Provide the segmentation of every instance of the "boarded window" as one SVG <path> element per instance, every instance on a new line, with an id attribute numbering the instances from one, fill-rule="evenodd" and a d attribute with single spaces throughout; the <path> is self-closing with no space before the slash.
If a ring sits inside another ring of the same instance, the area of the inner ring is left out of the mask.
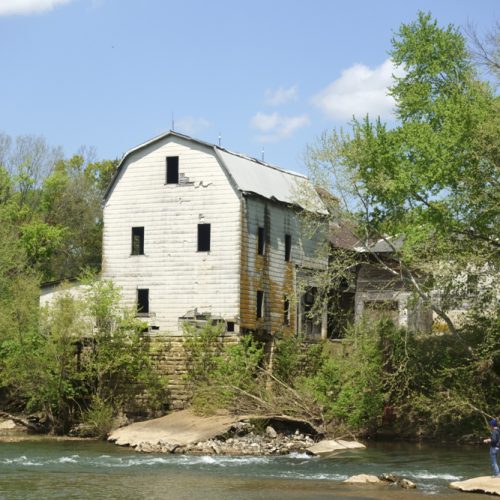
<path id="1" fill-rule="evenodd" d="M 257 290 L 257 297 L 256 318 L 259 319 L 263 317 L 264 313 L 264 291 L 259 290 L 258 292 Z"/>
<path id="2" fill-rule="evenodd" d="M 171 156 L 166 158 L 166 184 L 179 184 L 179 156 Z"/>
<path id="3" fill-rule="evenodd" d="M 198 251 L 201 252 L 210 251 L 211 229 L 211 224 L 198 224 Z"/>
<path id="4" fill-rule="evenodd" d="M 291 253 L 292 239 L 290 234 L 285 234 L 285 261 L 287 261 L 287 262 L 291 260 Z"/>
<path id="5" fill-rule="evenodd" d="M 132 244 L 131 255 L 144 255 L 144 227 L 132 227 Z"/>
<path id="6" fill-rule="evenodd" d="M 258 255 L 264 255 L 265 251 L 265 231 L 264 227 L 259 227 L 258 230 Z"/>
<path id="7" fill-rule="evenodd" d="M 149 289 L 138 289 L 137 292 L 137 311 L 138 315 L 148 315 L 149 313 Z"/>
<path id="8" fill-rule="evenodd" d="M 289 325 L 290 323 L 290 302 L 287 296 L 284 296 L 283 311 L 283 324 L 285 325 Z"/>

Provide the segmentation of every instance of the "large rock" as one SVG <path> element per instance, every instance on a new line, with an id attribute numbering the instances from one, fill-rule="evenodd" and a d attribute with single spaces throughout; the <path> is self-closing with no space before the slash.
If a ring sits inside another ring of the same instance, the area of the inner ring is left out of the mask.
<path id="1" fill-rule="evenodd" d="M 483 476 L 461 481 L 453 482 L 449 484 L 450 488 L 451 488 L 466 492 L 473 492 L 489 494 L 496 495 L 500 495 L 500 477 Z"/>
<path id="2" fill-rule="evenodd" d="M 10 430 L 15 429 L 18 427 L 16 423 L 12 420 L 10 419 L 6 419 L 8 420 L 0 421 L 0 431 L 3 430 Z"/>
<path id="3" fill-rule="evenodd" d="M 323 440 L 307 448 L 307 452 L 308 452 L 314 455 L 323 456 L 327 456 L 335 453 L 341 451 L 352 449 L 365 449 L 366 446 L 356 441 L 347 441 L 339 439 L 340 440 Z"/>
<path id="4" fill-rule="evenodd" d="M 183 410 L 159 418 L 132 424 L 118 429 L 111 433 L 108 439 L 119 445 L 139 447 L 144 451 L 150 447 L 154 448 L 166 443 L 172 448 L 208 440 L 216 436 L 224 434 L 230 427 L 243 418 L 229 415 L 199 416 L 188 410 Z"/>
<path id="5" fill-rule="evenodd" d="M 354 475 L 343 481 L 344 483 L 353 484 L 380 484 L 385 482 L 380 479 L 374 475 L 364 474 L 360 474 L 358 475 Z"/>

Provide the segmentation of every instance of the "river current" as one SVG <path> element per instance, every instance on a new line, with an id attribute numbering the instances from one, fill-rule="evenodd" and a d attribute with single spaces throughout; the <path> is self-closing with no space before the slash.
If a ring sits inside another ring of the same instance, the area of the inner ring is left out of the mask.
<path id="1" fill-rule="evenodd" d="M 230 500 L 279 499 L 419 499 L 477 500 L 478 495 L 461 493 L 448 488 L 449 482 L 490 474 L 488 451 L 481 447 L 452 447 L 406 444 L 369 443 L 366 450 L 347 451 L 327 459 L 298 454 L 276 457 L 185 456 L 179 455 L 141 454 L 108 443 L 85 441 L 60 441 L 37 440 L 14 443 L 0 443 L 0 499 L 148 499 Z M 352 475 L 362 473 L 372 474 L 391 473 L 412 480 L 417 486 L 417 490 L 403 490 L 393 485 L 346 485 L 341 482 Z"/>

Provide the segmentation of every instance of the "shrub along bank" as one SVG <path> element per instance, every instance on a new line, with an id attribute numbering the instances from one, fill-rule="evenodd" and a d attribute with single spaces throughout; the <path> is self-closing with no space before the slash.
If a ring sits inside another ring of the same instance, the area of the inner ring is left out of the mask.
<path id="1" fill-rule="evenodd" d="M 306 344 L 299 338 L 278 339 L 267 355 L 262 345 L 249 336 L 243 337 L 239 344 L 225 347 L 220 340 L 220 331 L 210 326 L 192 335 L 186 346 L 189 354 L 188 376 L 193 392 L 192 406 L 200 413 L 210 413 L 222 407 L 238 413 L 259 413 L 265 415 L 285 414 L 311 422 L 320 430 L 339 436 L 350 433 L 374 436 L 390 431 L 395 436 L 419 439 L 439 436 L 448 440 L 483 435 L 485 419 L 498 413 L 500 355 L 499 325 L 498 316 L 483 317 L 474 314 L 470 322 L 461 328 L 460 337 L 444 334 L 416 334 L 397 327 L 387 319 L 371 325 L 363 324 L 349 330 L 345 339 L 343 354 L 332 355 L 328 343 Z"/>
<path id="2" fill-rule="evenodd" d="M 149 345 L 141 333 L 144 327 L 131 311 L 124 310 L 119 307 L 119 291 L 110 281 L 90 281 L 82 298 L 76 298 L 69 293 L 61 293 L 50 306 L 39 311 L 38 322 L 31 322 L 31 328 L 20 329 L 0 340 L 0 385 L 10 406 L 17 410 L 40 414 L 47 428 L 58 434 L 65 434 L 76 424 L 84 422 L 89 434 L 104 436 L 112 428 L 114 417 L 125 411 L 142 411 L 137 406 L 139 398 L 144 406 L 142 410 L 151 413 L 158 409 L 166 397 L 163 384 L 153 367 L 149 353 Z"/>

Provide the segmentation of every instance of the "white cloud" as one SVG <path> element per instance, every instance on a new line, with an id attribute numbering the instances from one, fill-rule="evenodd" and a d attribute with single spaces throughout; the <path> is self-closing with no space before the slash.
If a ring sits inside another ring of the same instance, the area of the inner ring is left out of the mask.
<path id="1" fill-rule="evenodd" d="M 26 15 L 52 10 L 56 6 L 69 3 L 74 0 L 0 0 L 0 16 L 15 15 L 17 14 Z"/>
<path id="2" fill-rule="evenodd" d="M 185 116 L 175 120 L 174 124 L 175 130 L 186 135 L 195 136 L 199 134 L 209 127 L 211 124 L 209 121 L 201 117 Z"/>
<path id="3" fill-rule="evenodd" d="M 394 66 L 391 60 L 387 59 L 384 63 L 373 69 L 361 64 L 356 64 L 342 71 L 341 76 L 327 87 L 313 97 L 313 103 L 321 109 L 329 118 L 342 120 L 351 119 L 353 115 L 360 117 L 368 114 L 373 117 L 377 116 L 388 119 L 392 117 L 395 103 L 393 98 L 387 94 L 388 88 L 392 83 L 392 74 L 401 75 L 401 71 Z"/>
<path id="4" fill-rule="evenodd" d="M 292 117 L 283 116 L 276 112 L 269 114 L 259 112 L 251 118 L 251 126 L 264 133 L 257 138 L 263 142 L 275 142 L 289 137 L 298 129 L 308 125 L 310 122 L 307 115 L 291 116 Z"/>
<path id="5" fill-rule="evenodd" d="M 277 106 L 283 104 L 292 100 L 296 100 L 298 96 L 298 89 L 296 85 L 286 88 L 281 87 L 276 90 L 272 90 L 270 89 L 266 90 L 265 97 L 266 104 L 273 106 Z"/>

